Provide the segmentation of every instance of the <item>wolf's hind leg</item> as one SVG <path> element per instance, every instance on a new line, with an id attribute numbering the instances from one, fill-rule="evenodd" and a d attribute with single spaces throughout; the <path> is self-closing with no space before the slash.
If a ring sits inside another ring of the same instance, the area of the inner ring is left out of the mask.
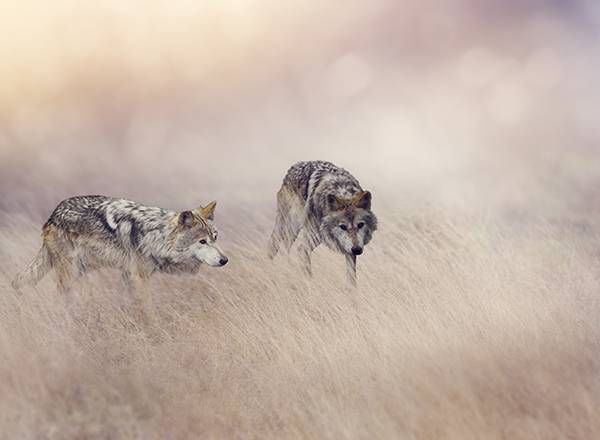
<path id="1" fill-rule="evenodd" d="M 58 289 L 63 293 L 67 293 L 70 289 L 74 280 L 74 262 L 73 244 L 65 235 L 62 231 L 51 225 L 45 227 L 43 232 L 44 244 L 47 248 L 49 253 L 52 266 L 55 270 L 56 281 Z"/>
<path id="2" fill-rule="evenodd" d="M 58 245 L 61 240 L 60 233 L 56 227 L 52 225 L 45 225 L 42 230 L 43 245 L 37 255 L 28 265 L 25 269 L 16 276 L 12 283 L 13 288 L 18 290 L 23 286 L 27 284 L 34 285 L 38 283 L 54 266 L 54 262 L 53 254 Z"/>
<path id="3" fill-rule="evenodd" d="M 18 290 L 25 285 L 29 284 L 34 285 L 38 283 L 50 270 L 52 268 L 50 256 L 48 249 L 44 243 L 38 254 L 28 265 L 25 269 L 18 274 L 12 282 L 12 287 L 16 290 Z"/>
<path id="4" fill-rule="evenodd" d="M 283 239 L 283 233 L 282 231 L 283 227 L 282 223 L 283 223 L 280 212 L 278 212 L 276 216 L 275 224 L 271 236 L 268 248 L 268 255 L 270 259 L 273 259 L 277 254 L 279 250 L 281 243 Z"/>
<path id="5" fill-rule="evenodd" d="M 269 258 L 273 259 L 280 249 L 281 245 L 285 246 L 286 250 L 289 250 L 296 239 L 300 230 L 299 223 L 294 217 L 295 212 L 296 197 L 286 188 L 282 186 L 277 195 L 277 213 L 274 228 L 271 237 L 268 250 Z"/>
<path id="6" fill-rule="evenodd" d="M 58 261 L 55 267 L 56 273 L 56 281 L 58 289 L 62 293 L 68 293 L 72 286 L 74 280 L 73 269 L 73 265 L 71 260 L 67 258 L 61 258 L 59 262 Z"/>

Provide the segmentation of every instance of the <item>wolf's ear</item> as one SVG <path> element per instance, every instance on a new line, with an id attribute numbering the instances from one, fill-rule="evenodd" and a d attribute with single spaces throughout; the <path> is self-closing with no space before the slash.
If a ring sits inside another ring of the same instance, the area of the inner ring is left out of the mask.
<path id="1" fill-rule="evenodd" d="M 209 220 L 214 220 L 214 212 L 216 205 L 217 201 L 213 201 L 206 205 L 205 207 L 201 208 L 201 216 Z"/>
<path id="2" fill-rule="evenodd" d="M 368 210 L 371 208 L 371 199 L 372 197 L 370 192 L 368 191 L 362 191 L 353 197 L 352 204 L 358 208 L 360 208 Z"/>
<path id="3" fill-rule="evenodd" d="M 327 197 L 327 202 L 331 210 L 335 211 L 343 209 L 346 205 L 347 201 L 333 194 L 329 194 Z"/>
<path id="4" fill-rule="evenodd" d="M 194 216 L 192 212 L 193 211 L 184 211 L 179 214 L 178 225 L 179 223 L 179 225 L 188 227 L 192 225 L 194 220 Z"/>

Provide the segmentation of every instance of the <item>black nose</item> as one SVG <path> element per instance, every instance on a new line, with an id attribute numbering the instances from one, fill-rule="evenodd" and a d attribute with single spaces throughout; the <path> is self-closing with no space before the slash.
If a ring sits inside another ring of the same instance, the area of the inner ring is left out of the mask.
<path id="1" fill-rule="evenodd" d="M 224 258 L 221 258 L 219 262 L 221 266 L 223 266 L 228 263 L 228 258 L 226 257 L 222 257 Z"/>
<path id="2" fill-rule="evenodd" d="M 358 246 L 353 246 L 351 250 L 354 255 L 361 255 L 363 251 L 363 248 Z"/>

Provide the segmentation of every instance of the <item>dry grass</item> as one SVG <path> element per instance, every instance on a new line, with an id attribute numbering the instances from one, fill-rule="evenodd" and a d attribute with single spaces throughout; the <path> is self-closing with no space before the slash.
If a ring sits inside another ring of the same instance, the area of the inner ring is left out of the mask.
<path id="1" fill-rule="evenodd" d="M 186 438 L 327 439 L 600 439 L 600 201 L 599 48 L 600 10 L 594 1 L 397 1 L 247 0 L 50 2 L 23 1 L 1 4 L 0 81 L 0 439 L 182 439 Z M 11 278 L 38 252 L 40 227 L 59 200 L 78 194 L 105 194 L 172 209 L 190 209 L 216 198 L 219 239 L 231 262 L 222 269 L 205 268 L 195 277 L 156 276 L 136 297 L 124 292 L 118 274 L 106 271 L 85 278 L 67 299 L 57 292 L 50 278 L 18 295 L 8 286 Z M 265 259 L 266 239 L 273 223 L 275 195 L 287 167 L 299 160 L 326 159 L 349 169 L 370 192 L 381 227 L 359 261 L 359 289 L 345 287 L 343 258 L 321 248 L 315 258 L 315 279 L 302 277 L 294 258 Z"/>
<path id="2" fill-rule="evenodd" d="M 0 230 L 2 275 L 0 282 L 0 430 L 5 438 L 453 438 L 595 438 L 600 436 L 598 328 L 600 273 L 596 264 L 590 230 L 539 225 L 517 229 L 466 218 L 444 219 L 439 214 L 400 220 L 381 212 L 381 229 L 359 265 L 360 287 L 355 292 L 343 285 L 343 260 L 324 249 L 317 253 L 315 279 L 300 276 L 293 259 L 279 258 L 273 264 L 264 257 L 264 237 L 224 239 L 232 263 L 223 269 L 205 269 L 196 277 L 156 276 L 137 300 L 122 292 L 117 273 L 107 272 L 87 277 L 69 298 L 60 297 L 49 278 L 20 297 L 8 287 L 8 276 L 31 257 L 39 244 L 37 225 L 20 218 Z M 249 226 L 258 219 L 245 219 Z"/>

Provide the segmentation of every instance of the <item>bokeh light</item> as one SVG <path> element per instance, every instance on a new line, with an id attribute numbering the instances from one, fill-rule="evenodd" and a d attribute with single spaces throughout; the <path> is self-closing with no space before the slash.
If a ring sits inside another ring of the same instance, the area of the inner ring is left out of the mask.
<path id="1" fill-rule="evenodd" d="M 559 166 L 567 154 L 585 161 L 595 156 L 598 131 L 595 114 L 600 100 L 596 77 L 600 66 L 596 41 L 600 12 L 594 1 L 554 2 L 471 1 L 402 3 L 389 0 L 340 2 L 252 0 L 151 2 L 107 0 L 91 4 L 62 0 L 47 5 L 27 1 L 0 3 L 0 22 L 5 36 L 0 43 L 0 155 L 3 187 L 12 189 L 3 195 L 3 208 L 24 209 L 19 200 L 30 200 L 43 185 L 57 199 L 72 193 L 104 191 L 151 200 L 147 178 L 174 193 L 195 185 L 229 195 L 236 188 L 261 179 L 274 187 L 291 161 L 316 158 L 331 159 L 361 173 L 391 206 L 396 192 L 434 204 L 454 205 L 456 200 L 501 211 L 530 210 L 532 205 L 523 199 L 507 199 L 501 190 L 507 180 L 557 209 L 570 210 L 573 203 L 584 204 L 587 193 L 564 193 L 572 180 Z M 220 166 L 200 174 L 194 166 L 207 160 L 226 165 L 230 187 L 218 186 Z M 599 176 L 587 171 L 576 180 L 594 187 Z M 94 186 L 79 176 L 93 177 Z"/>

